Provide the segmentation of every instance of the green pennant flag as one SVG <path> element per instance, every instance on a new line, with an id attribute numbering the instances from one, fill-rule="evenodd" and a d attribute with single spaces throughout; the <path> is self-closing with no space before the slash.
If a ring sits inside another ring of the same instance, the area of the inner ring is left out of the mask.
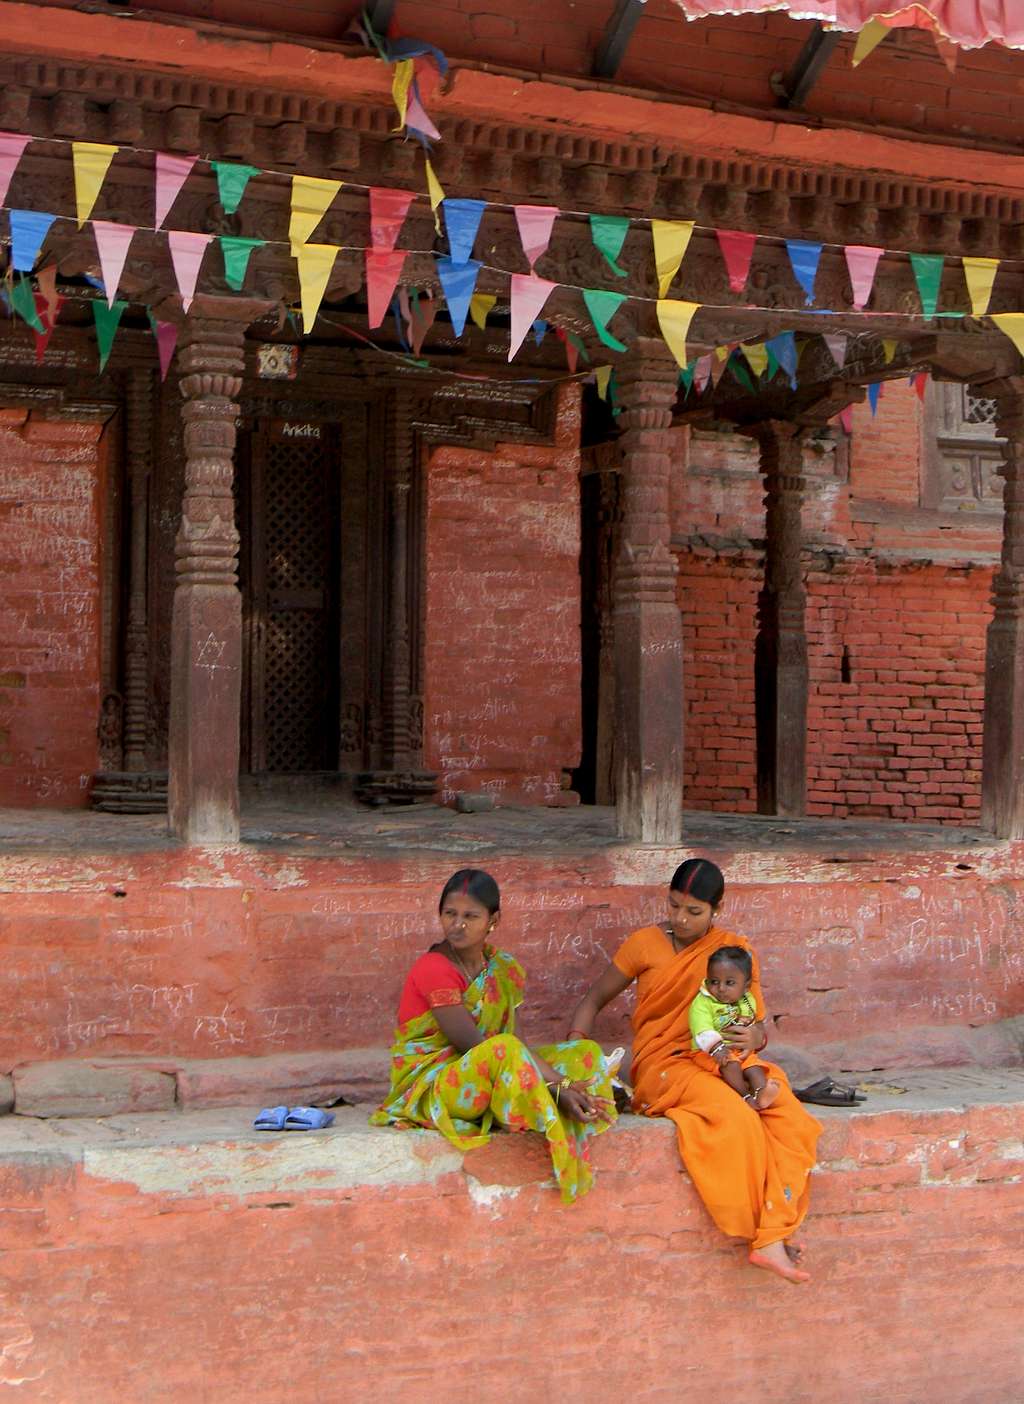
<path id="1" fill-rule="evenodd" d="M 621 252 L 630 222 L 628 217 L 610 215 L 590 214 L 590 222 L 592 239 L 595 246 L 604 257 L 612 270 L 617 276 L 626 277 L 628 272 L 615 262 Z"/>
<path id="2" fill-rule="evenodd" d="M 264 246 L 265 241 L 260 239 L 235 237 L 221 235 L 220 241 L 223 258 L 225 281 L 234 291 L 242 291 L 250 256 L 253 250 Z"/>
<path id="3" fill-rule="evenodd" d="M 586 307 L 601 341 L 611 349 L 620 352 L 627 352 L 627 346 L 612 335 L 607 329 L 607 324 L 626 300 L 626 295 L 607 290 L 583 289 L 582 294 Z"/>
<path id="4" fill-rule="evenodd" d="M 688 395 L 692 386 L 695 374 L 696 364 L 692 363 L 680 369 L 679 374 L 679 382 L 685 386 L 685 394 Z"/>
<path id="5" fill-rule="evenodd" d="M 251 177 L 261 174 L 261 169 L 249 165 L 214 161 L 212 165 L 217 179 L 219 201 L 226 214 L 232 214 L 236 211 Z"/>
<path id="6" fill-rule="evenodd" d="M 742 386 L 752 393 L 755 393 L 755 385 L 739 353 L 734 353 L 729 359 L 729 368 L 733 375 Z"/>
<path id="7" fill-rule="evenodd" d="M 935 316 L 944 263 L 944 255 L 924 255 L 911 253 L 910 257 L 922 306 L 922 312 L 927 319 Z"/>
<path id="8" fill-rule="evenodd" d="M 568 330 L 566 333 L 567 340 L 573 345 L 582 361 L 586 364 L 590 364 L 590 357 L 582 340 L 578 335 Z"/>
<path id="9" fill-rule="evenodd" d="M 37 311 L 31 279 L 27 277 L 22 277 L 15 280 L 12 285 L 9 298 L 11 307 L 38 335 L 44 335 L 45 329 Z"/>
<path id="10" fill-rule="evenodd" d="M 769 381 L 773 379 L 780 369 L 780 365 L 771 348 L 766 342 L 765 347 L 767 355 L 767 372 Z"/>
<path id="11" fill-rule="evenodd" d="M 101 374 L 108 360 L 118 325 L 123 313 L 129 304 L 123 300 L 116 300 L 110 308 L 101 299 L 94 299 L 91 304 L 94 317 L 96 338 L 100 356 L 100 368 Z"/>

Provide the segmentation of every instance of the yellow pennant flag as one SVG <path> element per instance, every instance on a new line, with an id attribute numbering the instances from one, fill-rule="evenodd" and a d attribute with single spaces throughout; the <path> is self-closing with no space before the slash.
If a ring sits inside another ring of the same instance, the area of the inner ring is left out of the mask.
<path id="1" fill-rule="evenodd" d="M 684 301 L 663 299 L 658 301 L 656 307 L 658 320 L 664 340 L 681 368 L 685 368 L 688 363 L 686 340 L 691 322 L 700 304 Z"/>
<path id="2" fill-rule="evenodd" d="M 971 298 L 973 315 L 978 318 L 987 314 L 996 275 L 1001 260 L 992 258 L 974 257 L 964 257 L 962 261 L 968 290 Z"/>
<path id="3" fill-rule="evenodd" d="M 852 58 L 852 66 L 857 67 L 889 34 L 889 27 L 878 18 L 873 18 L 859 32 Z"/>
<path id="4" fill-rule="evenodd" d="M 722 345 L 715 348 L 714 353 L 719 362 L 726 362 L 733 348 L 728 345 Z"/>
<path id="5" fill-rule="evenodd" d="M 392 83 L 392 93 L 399 118 L 399 122 L 395 130 L 401 130 L 405 125 L 406 121 L 409 91 L 414 75 L 414 61 L 410 58 L 396 63 Z"/>
<path id="6" fill-rule="evenodd" d="M 338 251 L 337 246 L 321 244 L 302 244 L 294 250 L 298 268 L 304 333 L 309 333 L 312 329 L 332 271 Z"/>
<path id="7" fill-rule="evenodd" d="M 885 364 L 888 365 L 893 361 L 899 346 L 898 340 L 892 339 L 883 339 L 882 344 Z"/>
<path id="8" fill-rule="evenodd" d="M 768 353 L 764 343 L 752 345 L 743 345 L 741 349 L 756 377 L 760 377 L 768 367 Z"/>
<path id="9" fill-rule="evenodd" d="M 470 301 L 469 312 L 473 321 L 480 330 L 485 330 L 487 316 L 496 304 L 497 299 L 495 295 L 483 294 L 474 294 Z"/>
<path id="10" fill-rule="evenodd" d="M 75 189 L 78 226 L 81 227 L 90 216 L 112 160 L 118 150 L 118 146 L 78 141 L 73 141 L 72 146 Z"/>
<path id="11" fill-rule="evenodd" d="M 1011 339 L 1022 356 L 1024 356 L 1024 313 L 993 314 L 991 319 L 1000 330 Z"/>
<path id="12" fill-rule="evenodd" d="M 425 162 L 429 201 L 434 215 L 435 228 L 439 234 L 441 230 L 438 207 L 445 198 L 445 193 L 428 157 Z"/>
<path id="13" fill-rule="evenodd" d="M 289 232 L 292 253 L 297 255 L 299 245 L 305 244 L 320 222 L 328 208 L 342 187 L 343 182 L 299 175 L 292 177 L 291 214 Z"/>
<path id="14" fill-rule="evenodd" d="M 607 398 L 608 387 L 613 368 L 611 365 L 604 365 L 596 368 L 595 372 L 595 376 L 599 398 L 603 400 Z"/>
<path id="15" fill-rule="evenodd" d="M 685 255 L 694 227 L 694 221 L 667 221 L 655 219 L 651 221 L 656 269 L 659 282 L 659 297 L 664 299 Z"/>

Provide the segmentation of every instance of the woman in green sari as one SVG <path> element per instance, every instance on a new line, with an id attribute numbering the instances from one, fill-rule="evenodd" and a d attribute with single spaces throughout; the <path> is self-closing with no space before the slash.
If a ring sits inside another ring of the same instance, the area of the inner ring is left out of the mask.
<path id="1" fill-rule="evenodd" d="M 500 894 L 495 880 L 480 870 L 462 869 L 446 883 L 438 906 L 442 938 L 412 965 L 403 990 L 392 1051 L 390 1089 L 384 1103 L 371 1117 L 372 1125 L 435 1128 L 462 1152 L 486 1143 L 494 1123 L 513 1131 L 535 1130 L 546 1137 L 563 1202 L 569 1203 L 591 1186 L 590 1139 L 615 1120 L 611 1087 L 601 1048 L 587 1039 L 529 1050 L 514 1033 L 515 1011 L 523 999 L 524 973 L 515 958 L 489 944 L 500 920 Z"/>

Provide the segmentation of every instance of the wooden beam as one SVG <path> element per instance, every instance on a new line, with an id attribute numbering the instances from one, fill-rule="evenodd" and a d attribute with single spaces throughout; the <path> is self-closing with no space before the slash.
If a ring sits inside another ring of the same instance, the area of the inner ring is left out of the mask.
<path id="1" fill-rule="evenodd" d="M 779 97 L 779 105 L 788 108 L 800 108 L 805 104 L 841 37 L 839 33 L 826 31 L 820 23 L 816 23 L 789 72 L 773 85 Z"/>
<path id="2" fill-rule="evenodd" d="M 646 0 L 617 0 L 594 59 L 593 72 L 594 77 L 610 79 L 616 76 L 635 28 L 643 11 Z"/>

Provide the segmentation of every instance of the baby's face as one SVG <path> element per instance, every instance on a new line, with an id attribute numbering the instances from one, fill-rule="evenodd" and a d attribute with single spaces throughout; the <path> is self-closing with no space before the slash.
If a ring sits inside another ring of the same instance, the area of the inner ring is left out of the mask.
<path id="1" fill-rule="evenodd" d="M 749 982 L 741 969 L 730 962 L 720 961 L 709 966 L 705 982 L 707 989 L 714 999 L 722 1003 L 736 1004 L 748 988 Z"/>

